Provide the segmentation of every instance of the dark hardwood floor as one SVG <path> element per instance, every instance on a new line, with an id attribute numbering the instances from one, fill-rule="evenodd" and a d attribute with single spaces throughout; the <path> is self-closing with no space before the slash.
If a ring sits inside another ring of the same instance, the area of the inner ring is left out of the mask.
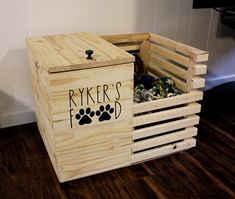
<path id="1" fill-rule="evenodd" d="M 39 134 L 35 123 L 3 129 L 0 129 L 0 199 L 27 199 L 40 198 L 51 199 L 70 198 L 77 199 L 81 198 L 110 199 L 132 198 L 136 199 L 169 198 L 204 198 L 219 199 L 226 198 L 230 199 L 235 198 L 235 82 L 221 86 L 211 91 L 206 92 L 201 117 L 197 139 L 197 147 L 190 150 L 137 165 L 100 174 L 61 184 L 58 181 L 54 172 Z"/>

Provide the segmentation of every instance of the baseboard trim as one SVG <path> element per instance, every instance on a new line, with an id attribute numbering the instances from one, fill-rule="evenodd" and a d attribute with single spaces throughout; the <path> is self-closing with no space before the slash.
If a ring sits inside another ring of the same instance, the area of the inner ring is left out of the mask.
<path id="1" fill-rule="evenodd" d="M 18 111 L 6 113 L 0 115 L 0 128 L 4 128 L 18 125 L 25 124 L 33 122 L 37 121 L 36 120 L 35 112 L 30 110 Z"/>

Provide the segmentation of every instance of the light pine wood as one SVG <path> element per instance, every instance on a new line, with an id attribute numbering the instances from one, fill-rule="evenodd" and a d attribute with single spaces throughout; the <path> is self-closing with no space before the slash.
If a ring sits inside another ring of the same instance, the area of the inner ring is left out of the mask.
<path id="1" fill-rule="evenodd" d="M 191 126 L 197 125 L 199 122 L 199 116 L 193 115 L 194 116 L 189 116 L 183 119 L 179 119 L 174 121 L 168 122 L 161 124 L 156 125 L 149 127 L 142 128 L 137 130 L 134 130 L 132 137 L 133 141 L 134 140 L 151 136 L 154 136 L 163 133 L 167 132 L 184 128 Z"/>
<path id="2" fill-rule="evenodd" d="M 133 125 L 134 127 L 146 124 L 154 123 L 155 122 L 164 121 L 169 119 L 178 118 L 184 116 L 191 115 L 197 113 L 199 113 L 201 109 L 201 105 L 197 103 L 192 103 L 187 106 L 178 108 L 176 108 L 164 111 L 157 112 L 139 116 L 134 117 L 133 121 Z"/>
<path id="3" fill-rule="evenodd" d="M 48 121 L 46 115 L 41 106 L 39 102 L 38 104 L 35 105 L 36 112 L 36 116 L 38 120 L 40 120 L 37 125 L 38 125 L 41 135 L 43 139 L 46 143 L 45 144 L 47 148 L 50 158 L 53 162 L 55 168 L 57 169 L 57 163 L 54 151 L 55 151 L 55 141 L 53 133 L 53 130 Z"/>
<path id="4" fill-rule="evenodd" d="M 138 153 L 132 155 L 132 164 L 137 164 L 135 163 L 141 162 L 155 158 L 159 158 L 174 153 L 191 148 L 196 146 L 196 141 L 194 138 L 190 138 L 185 140 L 184 141 L 173 144 L 171 144 L 154 149 L 149 150 Z"/>
<path id="5" fill-rule="evenodd" d="M 124 166 L 130 165 L 131 149 L 131 133 L 132 127 L 130 124 L 132 120 L 126 121 L 125 121 L 108 124 L 103 124 L 101 129 L 99 126 L 86 127 L 82 128 L 78 131 L 74 129 L 69 131 L 62 131 L 56 134 L 57 151 L 55 154 L 57 158 L 57 162 L 59 171 L 61 175 L 61 180 L 64 181 L 63 179 L 73 179 L 78 178 L 97 173 Z"/>
<path id="6" fill-rule="evenodd" d="M 38 97 L 40 101 L 43 101 L 43 107 L 46 112 L 50 113 L 51 109 L 50 97 L 48 95 L 44 88 L 37 80 L 32 73 L 31 77 L 32 85 L 35 90 L 37 90 L 36 93 L 37 93 L 37 97 Z"/>
<path id="7" fill-rule="evenodd" d="M 189 93 L 192 91 L 192 85 L 191 87 L 192 83 L 193 73 L 192 66 L 191 66 L 187 68 L 187 72 L 186 85 L 186 92 Z"/>
<path id="8" fill-rule="evenodd" d="M 150 111 L 156 110 L 160 109 L 174 106 L 188 103 L 195 102 L 201 100 L 202 100 L 203 94 L 203 92 L 201 91 L 192 91 L 192 92 L 180 95 L 170 98 L 166 98 L 158 100 L 146 102 L 134 104 L 133 113 L 135 114 Z"/>
<path id="9" fill-rule="evenodd" d="M 133 64 L 124 64 L 110 67 L 103 67 L 76 71 L 63 73 L 56 73 L 50 75 L 50 81 L 52 93 L 51 92 L 52 108 L 52 117 L 54 130 L 57 131 L 65 130 L 70 128 L 70 119 L 68 116 L 68 109 L 69 111 L 68 102 L 68 88 L 73 89 L 75 93 L 79 95 L 79 89 L 86 88 L 93 88 L 93 89 L 89 96 L 85 93 L 83 95 L 84 102 L 90 95 L 93 99 L 97 99 L 96 87 L 98 85 L 106 85 L 110 88 L 106 92 L 110 99 L 105 102 L 102 102 L 103 107 L 109 104 L 114 108 L 116 99 L 120 93 L 119 103 L 121 104 L 122 109 L 122 113 L 118 119 L 119 120 L 123 120 L 127 119 L 132 118 L 133 100 L 133 93 L 132 95 L 133 87 Z M 93 110 L 98 110 L 102 103 L 92 102 L 90 105 L 84 104 L 83 107 L 85 109 L 89 107 Z M 78 107 L 73 107 L 74 114 L 78 112 L 81 107 L 77 106 Z M 97 118 L 93 118 L 93 125 L 100 124 Z M 102 92 L 102 87 L 98 88 L 101 90 L 99 95 L 100 101 L 103 97 Z M 116 84 L 120 81 L 120 85 L 117 93 Z M 74 116 L 73 119 L 73 123 L 76 124 L 78 122 Z M 114 121 L 114 113 L 111 120 Z M 74 128 L 78 128 L 75 124 Z M 77 101 L 80 103 L 80 100 Z M 101 78 L 106 77 L 108 78 Z"/>
<path id="10" fill-rule="evenodd" d="M 75 163 L 76 164 L 61 166 L 60 169 L 60 182 L 65 182 L 69 180 L 72 180 L 85 177 L 112 170 L 119 168 L 120 168 L 132 165 L 130 160 L 128 160 L 128 164 L 126 163 L 120 162 L 120 159 L 121 161 L 123 157 L 121 156 L 124 154 L 119 154 L 119 157 L 116 157 L 116 159 L 113 159 L 109 157 L 106 157 L 104 162 L 100 161 L 95 164 L 91 164 L 91 168 L 92 166 L 93 170 L 88 172 L 86 167 L 80 167 Z M 110 166 L 110 162 L 115 165 L 116 166 Z"/>
<path id="11" fill-rule="evenodd" d="M 50 123 L 52 125 L 51 109 L 52 104 L 51 103 L 51 99 L 49 93 L 49 80 L 48 82 L 49 77 L 48 73 L 41 67 L 38 66 L 37 63 L 35 56 L 33 55 L 31 51 L 29 51 L 29 60 L 30 64 L 31 78 L 33 89 L 33 91 L 35 102 L 40 103 L 40 105 L 44 112 L 46 113 L 47 119 Z"/>
<path id="12" fill-rule="evenodd" d="M 95 35 L 87 32 L 81 33 L 73 33 L 69 34 L 52 36 L 32 37 L 27 39 L 27 43 L 31 48 L 32 51 L 40 56 L 45 61 L 43 66 L 49 72 L 57 72 L 74 70 L 79 69 L 90 68 L 102 66 L 106 66 L 126 63 L 134 61 L 134 57 L 127 53 L 114 46 L 110 43 Z M 94 50 L 93 59 L 89 60 L 86 57 L 85 51 L 90 49 Z"/>
<path id="13" fill-rule="evenodd" d="M 168 71 L 184 79 L 187 79 L 188 71 L 172 63 L 167 60 L 163 59 L 162 57 L 158 56 L 154 53 L 155 54 L 151 54 L 150 57 L 149 61 L 153 63 L 158 65 Z"/>
<path id="14" fill-rule="evenodd" d="M 41 66 L 43 65 L 43 61 L 35 55 L 29 47 L 28 54 L 28 58 L 30 65 L 30 69 L 32 76 L 35 80 L 41 87 L 45 92 L 45 94 L 49 93 L 50 92 L 49 79 L 49 74 Z"/>
<path id="15" fill-rule="evenodd" d="M 206 87 L 205 86 L 205 79 L 200 77 L 193 77 L 192 79 L 191 88 L 195 89 L 200 88 Z"/>
<path id="16" fill-rule="evenodd" d="M 151 33 L 140 33 L 116 35 L 111 35 L 99 37 L 91 33 L 73 33 L 62 35 L 35 37 L 27 39 L 30 67 L 35 100 L 35 109 L 40 132 L 54 168 L 60 182 L 71 180 L 126 166 L 191 148 L 195 145 L 195 141 L 192 137 L 196 135 L 197 129 L 193 126 L 199 124 L 199 117 L 194 114 L 201 112 L 201 105 L 195 102 L 202 99 L 203 93 L 197 90 L 205 85 L 205 79 L 199 76 L 206 73 L 206 66 L 203 62 L 207 60 L 209 53 L 200 50 Z M 144 64 L 145 72 L 150 73 L 158 77 L 167 76 L 173 79 L 176 87 L 185 93 L 178 96 L 136 104 L 133 104 L 133 89 L 134 57 L 124 51 L 137 51 Z M 110 113 L 110 119 L 101 122 L 98 117 L 91 116 L 92 123 L 81 126 L 75 116 L 82 108 L 85 112 L 88 107 L 95 113 L 102 106 L 109 105 L 116 110 L 122 110 L 121 114 L 116 118 L 114 114 Z M 87 60 L 84 52 L 88 49 L 94 50 L 93 60 Z M 116 107 L 117 101 L 121 107 Z M 151 124 L 146 127 L 145 124 Z"/>
<path id="17" fill-rule="evenodd" d="M 178 78 L 165 70 L 164 70 L 158 65 L 150 61 L 149 64 L 149 71 L 159 77 L 171 77 L 174 82 L 176 87 L 182 91 L 185 92 L 187 91 L 187 86 L 186 82 L 183 81 Z"/>
<path id="18" fill-rule="evenodd" d="M 173 50 L 174 52 L 174 50 L 184 54 L 190 57 L 196 62 L 201 62 L 208 61 L 208 52 L 206 51 L 201 50 L 179 42 L 177 42 L 173 40 L 163 37 L 162 36 L 151 33 L 150 34 L 150 41 L 153 42 L 154 42 L 163 46 L 165 46 Z"/>
<path id="19" fill-rule="evenodd" d="M 140 43 L 123 43 L 119 44 L 116 44 L 116 46 L 123 50 L 128 51 L 136 51 L 140 50 Z"/>
<path id="20" fill-rule="evenodd" d="M 135 114 L 159 110 L 157 109 L 172 107 L 172 109 L 167 110 L 172 114 L 162 114 L 161 117 L 159 112 L 140 116 L 134 116 L 133 121 L 133 126 L 160 121 L 164 118 L 170 118 L 175 114 L 176 118 L 180 117 L 182 112 L 181 111 L 177 112 L 177 109 L 172 106 L 195 102 L 202 99 L 202 92 L 194 91 L 194 89 L 203 87 L 205 82 L 204 79 L 198 76 L 206 73 L 206 66 L 204 63 L 200 63 L 208 60 L 208 53 L 206 52 L 178 42 L 171 40 L 155 34 L 150 33 L 150 38 L 142 41 L 142 44 L 149 42 L 149 47 L 145 49 L 140 45 L 140 56 L 144 62 L 145 71 L 156 77 L 160 77 L 167 76 L 173 79 L 176 87 L 182 91 L 188 93 L 176 97 L 146 102 L 134 105 L 133 113 Z M 134 130 L 132 138 L 133 140 L 145 138 L 147 136 L 151 136 L 183 128 L 187 128 L 186 132 L 190 129 L 189 137 L 196 135 L 194 127 L 189 127 L 199 123 L 199 117 L 195 115 L 189 115 L 182 119 L 176 119 L 170 122 L 164 122 L 160 124 L 148 127 L 144 127 L 137 130 Z M 166 154 L 171 154 L 173 150 L 167 144 L 168 151 L 157 155 L 156 154 L 160 149 L 147 150 L 140 153 L 134 153 L 132 157 L 133 164 L 139 161 L 145 161 L 149 159 L 163 156 Z M 133 151 L 137 150 L 134 146 L 141 146 L 138 150 L 145 149 L 153 146 L 153 143 L 165 143 L 179 139 L 178 135 L 173 133 L 165 136 L 162 142 L 158 140 L 158 137 L 141 141 L 141 145 L 137 142 L 133 142 L 134 149 Z M 109 41 L 115 44 L 130 42 L 130 37 L 125 35 L 119 35 L 115 37 L 110 36 Z M 195 146 L 195 140 L 191 139 L 189 147 Z M 189 148 L 188 147 L 183 146 L 179 151 Z M 195 113 L 200 111 L 200 105 Z M 180 108 L 186 109 L 189 107 L 185 106 Z M 146 60 L 144 56 L 148 56 Z"/>
<path id="21" fill-rule="evenodd" d="M 97 94 L 95 91 L 97 85 L 102 85 L 106 84 L 109 88 L 107 94 L 109 95 L 110 101 L 104 102 L 103 105 L 111 104 L 110 105 L 115 107 L 115 100 L 118 95 L 116 88 L 117 81 L 122 83 L 119 89 L 121 96 L 120 102 L 123 110 L 121 115 L 119 118 L 120 120 L 125 119 L 132 117 L 133 99 L 132 101 L 133 95 L 132 96 L 133 86 L 133 64 L 125 64 L 121 65 L 117 65 L 110 67 L 103 67 L 91 69 L 82 70 L 65 72 L 66 73 L 54 73 L 50 75 L 51 95 L 51 115 L 55 131 L 64 130 L 70 128 L 70 121 L 68 115 L 68 93 L 69 89 L 73 89 L 76 94 L 80 94 L 78 89 L 86 88 L 84 89 L 93 87 L 93 91 L 90 95 L 95 99 L 97 98 Z M 83 106 L 85 109 L 89 107 L 93 110 L 98 110 L 101 104 L 99 103 L 92 103 L 88 106 L 87 104 Z M 74 108 L 74 113 L 78 112 L 80 108 L 79 106 Z M 87 98 L 87 93 L 83 94 L 83 99 L 86 100 Z M 99 123 L 97 119 L 94 119 L 95 124 Z M 99 95 L 102 100 L 103 95 L 101 92 Z M 76 120 L 73 116 L 73 123 L 76 123 Z M 100 90 L 104 89 L 101 86 Z"/>
<path id="22" fill-rule="evenodd" d="M 163 47 L 159 45 L 152 43 L 150 43 L 150 51 L 154 53 L 157 53 L 159 55 L 167 58 L 174 61 L 187 67 L 190 67 L 193 63 L 193 61 L 189 58 L 179 54 L 176 52 L 172 51 L 169 49 Z"/>
<path id="23" fill-rule="evenodd" d="M 140 58 L 142 59 L 144 66 L 144 72 L 147 72 L 148 71 L 148 67 L 150 52 L 149 54 L 150 42 L 147 40 L 146 40 L 142 42 L 140 46 Z"/>
<path id="24" fill-rule="evenodd" d="M 28 39 L 30 66 L 35 99 L 35 107 L 39 129 L 53 165 L 60 181 L 62 182 L 74 179 L 74 176 L 81 177 L 123 166 L 130 165 L 131 153 L 132 134 L 133 84 L 133 63 L 128 63 L 133 61 L 133 57 L 124 51 L 94 35 L 89 33 L 76 33 L 73 34 L 39 37 Z M 108 103 L 115 111 L 123 109 L 117 120 L 114 116 L 114 112 L 107 121 L 98 121 L 98 117 L 92 118 L 92 123 L 84 126 L 79 126 L 77 121 L 74 116 L 82 107 L 85 112 L 88 107 L 93 111 L 99 110 L 102 104 L 105 108 Z M 91 46 L 95 52 L 94 59 L 98 56 L 98 60 L 89 61 L 90 67 L 88 67 L 81 56 L 81 48 L 85 48 Z M 74 92 L 73 101 L 70 100 L 70 90 Z M 84 92 L 80 97 L 79 92 L 90 89 L 89 94 Z M 70 112 L 71 107 L 74 115 L 71 121 Z M 120 60 L 127 59 L 123 64 L 118 64 Z M 90 97 L 90 102 L 86 104 L 82 101 L 88 100 Z M 116 101 L 121 107 L 116 108 Z M 102 97 L 107 99 L 101 100 Z M 74 63 L 77 67 L 73 67 Z"/>
<path id="25" fill-rule="evenodd" d="M 122 81 L 132 81 L 133 83 L 133 73 L 134 68 L 133 63 L 128 63 L 130 64 L 115 65 L 110 67 L 102 67 L 90 69 L 82 70 L 70 71 L 63 73 L 54 73 L 50 75 L 49 84 L 50 82 L 50 89 L 54 98 L 58 97 L 60 96 L 56 96 L 57 91 L 59 93 L 65 91 L 68 88 L 73 89 L 89 87 L 93 87 L 98 85 L 102 85 L 103 83 L 110 84 Z M 111 72 L 112 75 L 108 74 Z M 115 80 L 114 78 L 115 75 Z"/>
<path id="26" fill-rule="evenodd" d="M 37 125 L 41 136 L 44 144 L 47 151 L 52 164 L 55 172 L 59 180 L 60 178 L 60 176 L 58 170 L 56 158 L 54 152 L 54 147 L 55 147 L 54 143 L 51 143 L 55 140 L 54 139 L 53 137 L 52 139 L 50 135 L 52 135 L 53 131 L 50 125 L 49 123 L 48 125 L 48 121 L 46 118 L 43 110 L 40 106 L 39 102 L 36 101 L 36 98 L 35 101 L 35 107 L 36 111 Z"/>
<path id="27" fill-rule="evenodd" d="M 124 43 L 137 42 L 141 42 L 147 40 L 149 40 L 150 36 L 150 33 L 146 32 L 147 33 L 143 32 L 145 33 L 133 33 L 127 34 L 111 35 L 105 35 L 101 36 L 102 38 L 111 43 L 116 44 Z"/>
<path id="28" fill-rule="evenodd" d="M 140 55 L 144 62 L 146 72 L 149 64 L 150 66 L 150 72 L 162 76 L 168 76 L 172 77 L 175 82 L 177 87 L 181 90 L 185 92 L 190 92 L 191 90 L 204 87 L 203 79 L 194 78 L 194 76 L 202 75 L 206 73 L 206 65 L 199 62 L 204 62 L 208 60 L 208 52 L 184 44 L 149 32 L 147 36 L 146 33 L 137 33 L 135 34 L 130 34 L 114 35 L 102 36 L 103 38 L 112 43 L 118 45 L 124 45 L 136 42 L 142 42 L 142 44 L 149 42 L 149 47 L 145 49 L 140 47 Z M 174 76 L 178 76 L 181 78 L 187 80 L 184 82 Z M 188 68 L 186 70 L 180 66 L 182 65 Z M 171 60 L 178 64 L 179 66 L 169 61 Z M 147 59 L 142 56 L 143 55 L 147 56 Z M 147 65 L 145 60 L 149 60 Z"/>
<path id="29" fill-rule="evenodd" d="M 132 146 L 132 151 L 135 152 L 150 148 L 169 143 L 192 137 L 197 135 L 197 128 L 195 127 L 189 127 L 183 130 L 172 133 L 167 134 L 160 136 L 159 136 L 152 138 L 147 139 L 140 141 L 134 142 Z"/>
<path id="30" fill-rule="evenodd" d="M 132 131 L 132 120 L 131 119 L 118 122 L 106 123 L 102 124 L 103 128 L 99 128 L 100 125 L 85 126 L 78 129 L 73 129 L 63 130 L 56 132 L 55 136 L 56 148 L 56 152 L 60 152 L 61 155 L 64 150 L 66 154 L 68 150 L 76 150 L 80 154 L 87 153 L 87 149 L 95 151 L 99 146 L 104 148 L 105 147 L 110 150 L 116 148 L 123 145 L 127 145 L 130 141 L 131 136 L 130 135 Z M 97 150 L 96 155 L 100 152 Z M 115 129 L 115 133 L 113 133 L 113 129 Z"/>
<path id="31" fill-rule="evenodd" d="M 193 70 L 192 68 L 193 72 L 193 75 L 197 76 L 198 75 L 202 75 L 206 74 L 207 70 L 207 65 L 203 64 L 196 64 L 194 65 L 193 66 Z"/>

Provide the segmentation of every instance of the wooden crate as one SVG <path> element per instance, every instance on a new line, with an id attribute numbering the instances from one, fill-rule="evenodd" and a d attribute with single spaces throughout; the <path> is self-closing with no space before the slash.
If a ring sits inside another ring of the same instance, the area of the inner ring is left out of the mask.
<path id="1" fill-rule="evenodd" d="M 27 38 L 30 65 L 35 101 L 35 108 L 39 130 L 58 178 L 62 182 L 126 166 L 193 147 L 195 143 L 194 137 L 197 133 L 197 129 L 193 126 L 199 123 L 199 117 L 195 114 L 199 112 L 201 107 L 195 102 L 202 99 L 202 92 L 197 89 L 204 86 L 205 80 L 201 77 L 206 71 L 206 66 L 202 63 L 208 59 L 208 53 L 151 33 L 140 33 L 103 36 L 99 37 L 91 33 L 74 33 L 62 35 Z M 145 71 L 158 76 L 171 76 L 177 87 L 185 93 L 175 97 L 137 104 L 133 104 L 133 95 L 134 57 L 125 51 L 138 51 L 145 66 Z M 93 59 L 87 59 L 85 51 L 89 49 L 94 50 Z"/>
<path id="2" fill-rule="evenodd" d="M 132 153 L 131 162 L 133 164 L 188 149 L 196 145 L 196 141 L 193 137 L 197 134 L 197 127 L 193 127 L 199 123 L 199 118 L 196 114 L 200 112 L 202 106 L 196 102 L 202 100 L 203 94 L 199 89 L 205 86 L 205 79 L 199 76 L 206 74 L 207 66 L 203 63 L 208 60 L 208 53 L 206 52 L 152 33 L 138 33 L 134 34 L 110 35 L 101 37 L 126 51 L 135 51 L 139 54 L 145 66 L 145 71 L 154 76 L 160 77 L 167 76 L 173 79 L 177 88 L 184 93 L 178 96 L 152 101 L 134 104 L 133 111 L 133 119 L 132 146 Z"/>
<path id="3" fill-rule="evenodd" d="M 125 166 L 130 165 L 131 161 L 131 145 L 133 98 L 133 77 L 134 67 L 133 65 L 134 57 L 129 54 L 97 36 L 90 33 L 78 33 L 72 34 L 28 38 L 27 41 L 29 52 L 29 56 L 35 101 L 35 108 L 39 130 L 51 160 L 60 182 L 66 181 Z M 88 59 L 84 51 L 88 49 L 94 49 L 93 59 Z"/>

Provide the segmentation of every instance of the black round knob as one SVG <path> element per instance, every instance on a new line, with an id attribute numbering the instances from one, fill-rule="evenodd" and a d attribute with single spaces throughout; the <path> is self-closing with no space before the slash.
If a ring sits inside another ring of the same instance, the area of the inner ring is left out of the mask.
<path id="1" fill-rule="evenodd" d="M 86 50 L 85 52 L 88 56 L 87 55 L 87 59 L 94 59 L 92 58 L 93 50 Z"/>

